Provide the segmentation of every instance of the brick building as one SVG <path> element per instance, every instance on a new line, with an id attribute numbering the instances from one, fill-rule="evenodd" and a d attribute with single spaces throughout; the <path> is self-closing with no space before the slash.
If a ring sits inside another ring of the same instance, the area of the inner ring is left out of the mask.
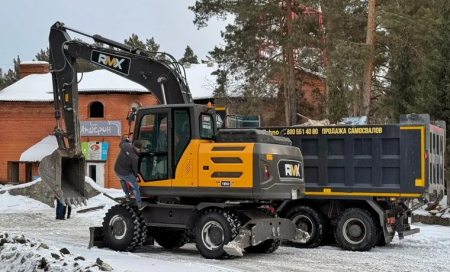
<path id="1" fill-rule="evenodd" d="M 14 84 L 0 91 L 0 149 L 3 153 L 0 157 L 0 183 L 14 183 L 31 181 L 38 176 L 38 170 L 39 161 L 45 156 L 52 153 L 57 147 L 56 138 L 51 134 L 55 126 L 51 73 L 47 62 L 22 62 L 20 65 L 21 79 Z M 126 116 L 131 107 L 154 105 L 158 103 L 155 97 L 146 89 L 140 85 L 105 70 L 98 70 L 87 73 L 79 74 L 79 110 L 81 125 L 81 136 L 83 154 L 87 157 L 86 173 L 100 185 L 109 188 L 120 188 L 120 184 L 113 171 L 114 163 L 119 151 L 118 145 L 122 134 L 128 133 L 128 126 Z M 216 78 L 210 74 L 218 67 L 205 64 L 194 64 L 185 67 L 186 75 L 194 101 L 200 103 L 214 102 L 213 93 Z M 224 106 L 231 109 L 230 114 L 239 114 L 236 103 L 216 106 Z"/>

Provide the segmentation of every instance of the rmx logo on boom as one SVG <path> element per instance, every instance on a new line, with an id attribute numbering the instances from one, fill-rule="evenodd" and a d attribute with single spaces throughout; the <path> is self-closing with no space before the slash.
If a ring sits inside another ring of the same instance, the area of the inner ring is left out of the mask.
<path id="1" fill-rule="evenodd" d="M 97 51 L 93 50 L 91 56 L 91 60 L 96 63 L 107 68 L 114 70 L 123 74 L 128 75 L 131 61 L 129 58 L 120 57 L 115 55 L 104 52 Z"/>
<path id="2" fill-rule="evenodd" d="M 285 164 L 285 176 L 289 177 L 301 177 L 300 169 L 300 165 L 298 164 Z"/>
<path id="3" fill-rule="evenodd" d="M 124 59 L 120 59 L 109 56 L 103 54 L 99 54 L 98 62 L 105 65 L 122 70 L 122 66 L 120 65 L 126 60 Z"/>

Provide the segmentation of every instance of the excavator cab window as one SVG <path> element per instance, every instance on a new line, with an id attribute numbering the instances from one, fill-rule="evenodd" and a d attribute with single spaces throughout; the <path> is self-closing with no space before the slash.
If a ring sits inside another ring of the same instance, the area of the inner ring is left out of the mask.
<path id="1" fill-rule="evenodd" d="M 142 141 L 140 172 L 145 181 L 155 181 L 168 179 L 168 140 L 167 129 L 168 111 L 159 111 L 144 115 L 141 120 L 138 140 Z"/>
<path id="2" fill-rule="evenodd" d="M 203 113 L 199 115 L 199 125 L 200 123 L 199 130 L 200 128 L 199 134 L 201 139 L 212 139 L 214 134 L 214 123 L 215 121 L 211 114 Z"/>

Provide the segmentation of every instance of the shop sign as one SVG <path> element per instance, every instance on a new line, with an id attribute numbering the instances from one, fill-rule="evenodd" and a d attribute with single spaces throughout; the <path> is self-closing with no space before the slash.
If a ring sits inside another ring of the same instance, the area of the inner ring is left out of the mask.
<path id="1" fill-rule="evenodd" d="M 81 136 L 121 136 L 121 121 L 80 121 L 80 132 Z"/>

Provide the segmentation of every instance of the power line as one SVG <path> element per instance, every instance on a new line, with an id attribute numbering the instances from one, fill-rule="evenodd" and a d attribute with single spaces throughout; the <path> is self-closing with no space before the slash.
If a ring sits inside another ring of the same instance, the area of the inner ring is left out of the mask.
<path id="1" fill-rule="evenodd" d="M 10 66 L 14 67 L 14 65 L 5 63 L 0 63 L 0 65 Z"/>

